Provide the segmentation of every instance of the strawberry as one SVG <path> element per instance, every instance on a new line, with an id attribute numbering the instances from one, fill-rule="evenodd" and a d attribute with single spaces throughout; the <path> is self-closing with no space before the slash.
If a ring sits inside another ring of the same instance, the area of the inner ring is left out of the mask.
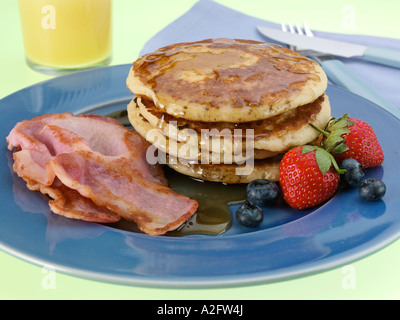
<path id="1" fill-rule="evenodd" d="M 334 118 L 330 120 L 324 130 L 314 127 L 323 134 L 322 147 L 332 153 L 338 163 L 342 162 L 345 158 L 352 158 L 357 160 L 362 166 L 364 168 L 374 167 L 382 164 L 384 160 L 384 153 L 374 131 L 371 126 L 364 121 L 359 119 L 349 117 L 347 113 L 339 119 Z"/>
<path id="2" fill-rule="evenodd" d="M 338 167 L 333 157 L 325 150 L 319 147 L 306 145 L 296 147 L 288 151 L 284 156 L 281 162 L 279 170 L 279 182 L 281 186 L 283 197 L 288 204 L 293 208 L 298 209 L 305 209 L 313 207 L 324 202 L 333 196 L 337 189 L 339 184 L 339 173 L 344 173 Z"/>

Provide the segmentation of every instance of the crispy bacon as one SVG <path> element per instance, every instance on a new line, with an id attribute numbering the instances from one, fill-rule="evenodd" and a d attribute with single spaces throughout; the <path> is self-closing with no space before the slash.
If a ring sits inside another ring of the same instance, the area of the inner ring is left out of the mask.
<path id="1" fill-rule="evenodd" d="M 149 145 L 141 136 L 134 131 L 126 128 L 117 121 L 111 118 L 94 115 L 75 116 L 70 113 L 44 115 L 17 123 L 7 138 L 9 149 L 19 148 L 13 154 L 14 161 L 13 170 L 26 181 L 29 188 L 49 195 L 52 199 L 49 204 L 52 212 L 72 218 L 101 222 L 114 222 L 122 217 L 135 222 L 143 232 L 154 235 L 159 235 L 178 227 L 197 211 L 198 202 L 175 192 L 168 187 L 161 167 L 147 164 L 146 152 Z"/>
<path id="2" fill-rule="evenodd" d="M 119 221 L 122 217 L 105 207 L 98 206 L 89 199 L 84 197 L 75 190 L 67 187 L 56 177 L 51 186 L 46 186 L 31 180 L 26 180 L 28 188 L 33 191 L 40 191 L 41 193 L 49 195 L 50 198 L 53 198 L 49 202 L 50 209 L 55 213 L 70 218 L 79 219 L 92 222 L 105 223 L 110 223 Z"/>

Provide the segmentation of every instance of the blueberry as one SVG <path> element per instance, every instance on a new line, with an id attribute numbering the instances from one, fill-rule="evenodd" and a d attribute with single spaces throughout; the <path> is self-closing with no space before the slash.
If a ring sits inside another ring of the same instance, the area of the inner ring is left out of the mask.
<path id="1" fill-rule="evenodd" d="M 363 180 L 359 186 L 358 191 L 360 195 L 364 200 L 371 201 L 375 201 L 380 199 L 385 195 L 386 191 L 386 186 L 383 181 L 373 178 Z"/>
<path id="2" fill-rule="evenodd" d="M 365 173 L 364 169 L 358 161 L 354 159 L 350 158 L 349 159 L 345 159 L 341 164 L 341 168 L 346 170 L 346 171 L 342 176 L 343 180 L 345 184 L 351 187 L 357 187 L 361 182 L 365 175 Z"/>
<path id="3" fill-rule="evenodd" d="M 260 225 L 263 219 L 263 212 L 259 206 L 246 203 L 237 209 L 236 214 L 236 218 L 238 222 L 242 225 L 247 227 L 254 228 Z"/>
<path id="4" fill-rule="evenodd" d="M 264 179 L 257 179 L 250 182 L 247 186 L 246 193 L 247 191 L 247 199 L 250 204 L 261 206 L 272 205 L 277 198 L 279 193 L 279 189 L 278 185 L 274 182 Z"/>

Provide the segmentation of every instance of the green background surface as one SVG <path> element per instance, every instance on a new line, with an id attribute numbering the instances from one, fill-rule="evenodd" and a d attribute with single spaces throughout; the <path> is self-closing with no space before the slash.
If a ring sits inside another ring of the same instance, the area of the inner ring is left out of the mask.
<path id="1" fill-rule="evenodd" d="M 98 282 L 59 273 L 54 274 L 53 286 L 47 286 L 48 272 L 41 267 L 23 261 L 7 253 L 0 251 L 0 299 L 7 299 L 250 299 L 400 299 L 400 239 L 374 254 L 347 265 L 320 273 L 282 282 L 230 288 L 198 289 L 173 289 L 137 287 Z M 275 22 L 307 22 L 311 29 L 341 33 L 374 35 L 400 39 L 400 2 L 396 0 L 371 1 L 353 0 L 320 1 L 312 0 L 297 1 L 293 0 L 277 1 L 261 0 L 217 0 L 216 2 L 250 15 Z M 163 28 L 190 9 L 196 0 L 113 0 L 113 57 L 111 65 L 131 63 L 137 58 L 140 50 L 146 41 Z M 0 5 L 0 99 L 25 87 L 52 78 L 31 70 L 25 63 L 17 0 L 1 0 Z M 7 110 L 0 110 L 3 116 L 7 116 Z"/>

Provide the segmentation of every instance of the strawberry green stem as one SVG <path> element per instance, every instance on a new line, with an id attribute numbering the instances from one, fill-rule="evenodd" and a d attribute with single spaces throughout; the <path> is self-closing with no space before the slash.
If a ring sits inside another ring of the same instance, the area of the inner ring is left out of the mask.
<path id="1" fill-rule="evenodd" d="M 338 146 L 344 143 L 344 140 L 340 141 L 338 141 L 334 144 L 328 147 L 326 150 L 328 153 L 331 153 L 333 149 L 334 149 Z"/>
<path id="2" fill-rule="evenodd" d="M 331 160 L 332 164 L 337 172 L 340 174 L 344 174 L 346 171 L 346 169 L 343 169 L 339 168 L 339 167 L 336 161 L 332 155 L 328 152 L 329 156 Z"/>
<path id="3" fill-rule="evenodd" d="M 311 123 L 309 123 L 310 126 L 322 134 L 326 137 L 330 136 L 329 135 L 329 133 L 325 131 Z"/>

